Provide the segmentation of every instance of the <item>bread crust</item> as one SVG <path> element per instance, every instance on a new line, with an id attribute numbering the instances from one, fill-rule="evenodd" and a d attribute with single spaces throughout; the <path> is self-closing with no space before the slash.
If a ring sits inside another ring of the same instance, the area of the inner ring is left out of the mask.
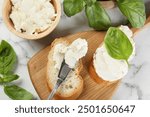
<path id="1" fill-rule="evenodd" d="M 72 92 L 72 95 L 68 96 L 63 96 L 59 94 L 61 93 L 57 92 L 54 97 L 54 98 L 60 100 L 73 100 L 77 99 L 82 92 L 83 90 L 83 80 L 80 74 L 81 71 L 83 67 L 82 61 L 80 58 L 77 69 L 75 69 L 75 71 L 77 75 L 80 80 L 80 84 L 78 88 Z M 67 40 L 64 40 L 60 38 L 61 39 L 55 39 L 52 43 L 50 49 L 49 55 L 48 56 L 50 55 L 53 50 L 54 46 L 60 43 L 64 43 L 68 45 L 72 42 L 68 42 Z M 46 77 L 48 86 L 51 92 L 53 86 L 52 85 L 52 84 L 49 80 L 50 76 L 49 75 L 49 67 L 51 64 L 50 60 L 48 60 L 47 64 L 47 68 Z"/>

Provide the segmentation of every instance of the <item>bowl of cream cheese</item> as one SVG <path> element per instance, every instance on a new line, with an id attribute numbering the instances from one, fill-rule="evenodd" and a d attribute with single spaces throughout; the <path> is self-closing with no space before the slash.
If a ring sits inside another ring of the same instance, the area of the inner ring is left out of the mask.
<path id="1" fill-rule="evenodd" d="M 3 9 L 2 13 L 3 15 L 3 19 L 8 29 L 16 35 L 22 38 L 31 40 L 40 39 L 50 34 L 56 27 L 59 22 L 61 14 L 61 6 L 59 1 L 57 0 L 5 0 L 3 5 Z"/>

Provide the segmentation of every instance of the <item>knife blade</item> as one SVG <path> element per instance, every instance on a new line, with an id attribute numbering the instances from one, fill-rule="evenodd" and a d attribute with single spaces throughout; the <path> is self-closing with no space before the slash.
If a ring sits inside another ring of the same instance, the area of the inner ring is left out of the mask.
<path id="1" fill-rule="evenodd" d="M 65 80 L 71 70 L 73 70 L 69 67 L 70 66 L 66 64 L 64 59 L 63 61 L 60 68 L 58 76 L 58 79 L 53 89 L 49 95 L 47 99 L 48 100 L 52 100 L 59 87 Z"/>

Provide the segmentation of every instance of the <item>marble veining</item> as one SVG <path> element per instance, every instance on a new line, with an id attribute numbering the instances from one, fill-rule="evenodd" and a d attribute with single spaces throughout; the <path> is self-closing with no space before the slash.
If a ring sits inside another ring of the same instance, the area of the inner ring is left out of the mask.
<path id="1" fill-rule="evenodd" d="M 25 40 L 16 36 L 9 31 L 6 27 L 2 19 L 2 14 L 0 11 L 0 41 L 3 39 L 7 40 L 14 48 L 17 54 L 18 58 L 18 63 L 14 72 L 20 75 L 20 80 L 13 82 L 16 84 L 28 90 L 34 94 L 37 99 L 39 97 L 38 96 L 30 80 L 27 68 L 27 63 L 30 58 L 37 52 L 41 49 L 45 47 L 55 38 L 82 31 L 91 30 L 93 30 L 92 29 L 88 27 L 88 23 L 84 12 L 81 13 L 69 18 L 65 15 L 63 11 L 62 12 L 61 20 L 60 22 L 56 29 L 54 30 L 52 34 L 48 36 L 41 40 L 33 41 Z M 150 49 L 150 25 L 141 31 L 136 35 L 134 37 L 136 44 L 136 55 L 134 59 L 131 63 L 130 69 L 128 74 L 124 77 L 112 99 L 117 100 L 125 99 L 128 100 L 137 100 L 150 99 L 150 68 L 150 53 L 149 55 Z M 118 22 L 118 21 L 122 21 L 122 18 L 124 18 L 118 10 L 117 8 L 111 10 L 107 10 L 108 13 L 112 16 L 111 19 L 112 19 L 114 24 Z M 10 99 L 4 94 L 2 85 L 1 87 L 0 85 L 0 99 Z M 0 0 L 0 9 L 2 12 L 2 6 L 3 0 Z M 150 0 L 144 0 L 148 3 L 150 3 Z M 149 14 L 150 9 L 148 8 L 147 9 Z"/>
<path id="2" fill-rule="evenodd" d="M 130 69 L 128 74 L 122 80 L 122 82 L 118 89 L 116 93 L 113 97 L 113 99 L 150 99 L 150 90 L 149 92 L 150 86 L 150 75 L 149 77 L 150 69 L 150 53 L 149 55 L 150 47 L 150 25 L 149 25 L 146 27 L 136 35 L 135 34 L 134 38 L 136 45 L 136 55 L 134 59 L 131 63 Z"/>

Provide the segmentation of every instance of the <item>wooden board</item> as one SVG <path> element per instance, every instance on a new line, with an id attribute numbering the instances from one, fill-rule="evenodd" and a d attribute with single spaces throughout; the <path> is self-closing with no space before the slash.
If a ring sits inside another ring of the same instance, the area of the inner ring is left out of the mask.
<path id="1" fill-rule="evenodd" d="M 62 38 L 67 40 L 72 41 L 80 37 L 83 38 L 87 39 L 88 45 L 89 45 L 89 49 L 87 54 L 85 58 L 84 56 L 83 62 L 84 68 L 82 73 L 81 74 L 84 80 L 84 88 L 82 93 L 79 97 L 78 99 L 83 100 L 106 100 L 111 98 L 117 88 L 120 81 L 116 82 L 112 84 L 107 85 L 104 83 L 100 84 L 100 85 L 95 83 L 90 77 L 88 71 L 89 65 L 92 59 L 94 53 L 97 48 L 102 42 L 105 35 L 105 32 L 87 31 L 89 32 L 83 32 L 68 36 Z M 47 84 L 46 77 L 46 72 L 47 56 L 50 49 L 50 46 L 42 50 L 33 57 L 28 63 L 28 68 L 31 80 L 38 94 L 41 99 L 47 99 L 48 96 L 50 92 L 49 88 Z M 134 33 L 136 31 L 137 33 L 137 29 L 133 29 Z M 147 24 L 150 20 L 150 17 L 147 21 Z"/>
<path id="2" fill-rule="evenodd" d="M 88 72 L 88 68 L 91 61 L 94 53 L 96 49 L 100 44 L 103 40 L 105 33 L 106 32 L 102 32 L 90 31 L 88 32 L 83 32 L 72 35 L 65 37 L 61 38 L 64 39 L 66 39 L 70 41 L 72 41 L 80 37 L 83 38 L 87 39 L 88 45 L 89 45 L 89 49 L 87 54 L 86 57 L 83 58 L 83 62 L 84 68 L 81 74 L 84 80 L 84 87 L 83 92 L 78 99 L 86 99 L 84 100 L 91 99 L 110 99 L 118 85 L 119 82 L 114 83 L 109 85 L 105 85 L 105 83 L 104 83 L 100 85 L 95 83 L 90 77 Z M 28 63 L 29 72 L 32 82 L 38 94 L 41 99 L 47 99 L 48 95 L 50 92 L 49 88 L 47 84 L 46 77 L 46 72 L 47 56 L 50 49 L 50 46 L 37 53 Z"/>

